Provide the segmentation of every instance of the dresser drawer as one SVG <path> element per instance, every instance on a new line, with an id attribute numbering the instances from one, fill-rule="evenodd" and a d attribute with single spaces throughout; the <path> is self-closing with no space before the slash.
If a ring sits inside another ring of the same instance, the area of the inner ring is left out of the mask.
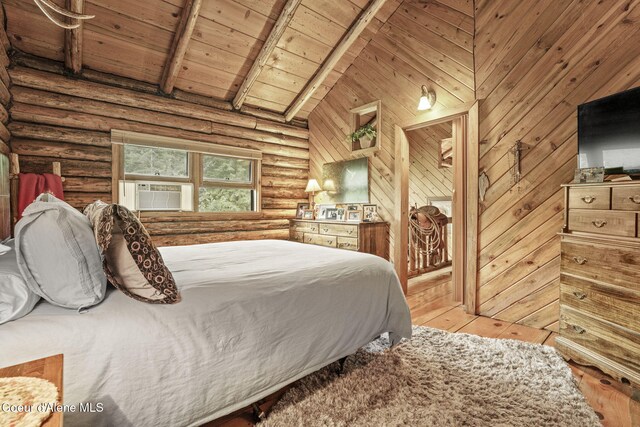
<path id="1" fill-rule="evenodd" d="M 356 251 L 358 250 L 358 239 L 356 238 L 344 237 L 338 237 L 337 240 L 337 247 L 341 249 L 344 249 Z"/>
<path id="2" fill-rule="evenodd" d="M 292 227 L 294 231 L 299 232 L 305 232 L 318 233 L 319 228 L 319 224 L 312 222 L 296 222 Z"/>
<path id="3" fill-rule="evenodd" d="M 608 243 L 594 243 L 590 241 L 582 240 L 573 237 L 569 239 L 563 238 L 561 245 L 561 271 L 588 279 L 609 283 L 631 289 L 640 292 L 640 282 L 638 278 L 640 274 L 640 249 L 627 247 Z"/>
<path id="4" fill-rule="evenodd" d="M 292 231 L 290 234 L 290 240 L 298 242 L 304 242 L 304 232 L 296 231 Z"/>
<path id="5" fill-rule="evenodd" d="M 319 229 L 321 234 L 333 235 L 337 236 L 350 237 L 354 237 L 354 238 L 358 236 L 358 225 L 346 224 L 331 224 L 323 223 L 319 225 Z"/>
<path id="6" fill-rule="evenodd" d="M 569 209 L 598 209 L 605 210 L 610 209 L 610 202 L 611 192 L 609 187 L 571 187 L 569 191 Z"/>
<path id="7" fill-rule="evenodd" d="M 640 186 L 628 186 L 623 187 L 616 187 L 612 188 L 612 209 L 619 210 L 636 211 L 640 211 Z"/>
<path id="8" fill-rule="evenodd" d="M 572 307 L 578 311 L 592 315 L 640 333 L 640 315 L 637 310 L 640 305 L 640 292 L 618 286 L 597 283 L 565 274 L 561 274 L 560 289 L 560 303 L 564 306 Z"/>
<path id="9" fill-rule="evenodd" d="M 577 311 L 567 306 L 561 306 L 560 321 L 560 335 L 576 343 L 594 351 L 608 358 L 632 369 L 640 372 L 640 359 L 638 355 L 640 351 L 640 334 Z"/>
<path id="10" fill-rule="evenodd" d="M 306 243 L 324 246 L 331 247 L 337 247 L 337 237 L 333 236 L 328 236 L 316 234 L 306 233 L 304 235 L 304 243 Z"/>
<path id="11" fill-rule="evenodd" d="M 594 211 L 579 209 L 569 210 L 568 224 L 570 231 L 578 231 L 619 236 L 636 237 L 636 214 L 632 212 L 598 211 Z"/>

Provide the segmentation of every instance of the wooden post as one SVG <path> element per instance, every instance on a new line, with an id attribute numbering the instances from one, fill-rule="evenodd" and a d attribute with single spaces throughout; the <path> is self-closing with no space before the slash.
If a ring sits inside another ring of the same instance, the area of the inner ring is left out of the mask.
<path id="1" fill-rule="evenodd" d="M 14 237 L 14 229 L 17 222 L 18 216 L 18 202 L 19 180 L 19 175 L 20 171 L 18 154 L 12 152 L 10 155 L 9 178 L 10 176 L 10 194 L 11 216 L 11 233 Z"/>
<path id="2" fill-rule="evenodd" d="M 80 73 L 82 66 L 83 25 L 83 20 L 77 20 L 79 27 L 74 29 L 67 29 L 65 32 L 65 66 L 75 74 Z M 81 14 L 84 13 L 84 0 L 66 0 L 66 8 L 72 12 Z"/>

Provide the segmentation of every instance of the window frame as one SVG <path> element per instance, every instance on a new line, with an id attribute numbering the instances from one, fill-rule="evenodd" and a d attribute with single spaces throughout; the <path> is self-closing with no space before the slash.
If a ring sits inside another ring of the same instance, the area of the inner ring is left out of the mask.
<path id="1" fill-rule="evenodd" d="M 193 185 L 193 211 L 142 211 L 138 212 L 141 217 L 185 217 L 228 218 L 255 217 L 261 215 L 261 167 L 262 153 L 257 150 L 182 139 L 113 129 L 111 133 L 112 151 L 112 200 L 119 201 L 119 181 L 139 181 L 189 183 Z M 124 146 L 129 144 L 159 148 L 166 148 L 185 151 L 188 153 L 188 177 L 172 177 L 124 174 Z M 235 211 L 201 212 L 199 204 L 199 191 L 201 187 L 249 189 L 253 191 L 252 196 L 253 211 Z M 221 157 L 229 157 L 251 161 L 251 182 L 243 182 L 204 180 L 202 155 L 211 155 Z"/>

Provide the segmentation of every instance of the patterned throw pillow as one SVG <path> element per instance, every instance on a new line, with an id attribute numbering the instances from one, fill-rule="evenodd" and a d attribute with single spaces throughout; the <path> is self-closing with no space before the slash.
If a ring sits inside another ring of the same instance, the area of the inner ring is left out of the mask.
<path id="1" fill-rule="evenodd" d="M 173 276 L 164 263 L 160 253 L 153 244 L 149 235 L 137 217 L 124 206 L 97 201 L 85 207 L 84 212 L 92 224 L 99 249 L 104 257 L 103 266 L 108 280 L 117 288 L 132 298 L 149 303 L 170 304 L 178 302 L 180 298 Z"/>

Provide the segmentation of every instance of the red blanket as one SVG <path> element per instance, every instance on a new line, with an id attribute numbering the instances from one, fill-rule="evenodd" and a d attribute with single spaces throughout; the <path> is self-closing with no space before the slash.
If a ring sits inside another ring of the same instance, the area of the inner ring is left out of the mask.
<path id="1" fill-rule="evenodd" d="M 18 219 L 20 219 L 25 208 L 30 204 L 41 194 L 47 192 L 51 193 L 60 200 L 64 200 L 63 186 L 61 177 L 53 174 L 45 174 L 19 173 L 19 180 L 18 203 Z"/>

